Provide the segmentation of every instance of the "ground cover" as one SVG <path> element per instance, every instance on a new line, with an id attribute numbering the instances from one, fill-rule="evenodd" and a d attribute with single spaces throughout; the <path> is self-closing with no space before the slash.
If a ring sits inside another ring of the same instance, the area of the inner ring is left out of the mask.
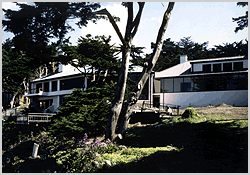
<path id="1" fill-rule="evenodd" d="M 208 173 L 239 173 L 248 172 L 248 121 L 245 113 L 240 112 L 241 116 L 235 120 L 222 113 L 214 114 L 208 113 L 211 108 L 219 108 L 218 107 L 207 107 L 207 114 L 203 115 L 195 108 L 197 114 L 187 118 L 175 117 L 172 119 L 165 119 L 161 122 L 146 124 L 137 123 L 130 125 L 125 137 L 116 144 L 110 145 L 108 149 L 101 147 L 105 144 L 100 140 L 104 137 L 99 137 L 100 139 L 89 138 L 83 143 L 88 143 L 91 145 L 81 144 L 84 140 L 80 141 L 73 138 L 68 140 L 60 140 L 49 136 L 44 132 L 30 140 L 27 138 L 20 142 L 13 143 L 8 147 L 5 145 L 2 155 L 3 159 L 3 172 L 34 172 L 77 172 L 82 169 L 82 172 L 118 172 L 127 173 L 134 172 L 147 173 L 151 172 L 168 173 L 185 173 L 189 172 Z M 40 145 L 39 150 L 40 159 L 31 159 L 32 144 L 37 141 Z M 242 109 L 235 107 L 228 107 L 238 112 Z M 79 149 L 86 152 L 80 154 Z M 23 139 L 23 136 L 15 138 Z M 225 105 L 220 107 L 229 108 Z"/>

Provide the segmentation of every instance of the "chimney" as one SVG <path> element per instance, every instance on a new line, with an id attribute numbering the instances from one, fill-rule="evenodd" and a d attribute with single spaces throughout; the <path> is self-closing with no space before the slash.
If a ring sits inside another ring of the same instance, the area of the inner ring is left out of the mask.
<path id="1" fill-rule="evenodd" d="M 58 72 L 62 72 L 63 70 L 63 66 L 61 62 L 57 63 L 59 64 L 58 67 Z"/>
<path id="2" fill-rule="evenodd" d="M 188 59 L 187 55 L 181 55 L 180 58 L 180 64 L 185 62 L 189 60 Z"/>

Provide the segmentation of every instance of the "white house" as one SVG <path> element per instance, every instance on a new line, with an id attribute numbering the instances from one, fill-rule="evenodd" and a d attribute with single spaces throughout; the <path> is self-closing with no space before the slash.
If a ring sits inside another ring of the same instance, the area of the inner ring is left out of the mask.
<path id="1" fill-rule="evenodd" d="M 202 107 L 210 105 L 215 105 L 224 103 L 236 106 L 248 106 L 248 58 L 243 56 L 195 60 L 188 61 L 187 55 L 180 56 L 180 64 L 159 72 L 153 72 L 150 77 L 143 90 L 138 103 L 143 101 L 147 101 L 154 106 L 165 105 L 169 104 L 180 105 L 180 108 L 185 108 L 190 106 L 197 107 Z M 59 105 L 61 105 L 64 97 L 72 92 L 74 88 L 79 88 L 86 89 L 89 84 L 89 80 L 77 69 L 69 65 L 60 65 L 58 72 L 36 79 L 31 82 L 31 93 L 24 96 L 30 98 L 31 104 L 35 107 L 39 107 L 42 109 L 46 109 L 52 112 L 57 112 Z M 136 81 L 142 72 L 142 67 L 137 66 L 130 70 L 129 77 L 134 81 Z M 116 73 L 116 79 L 118 76 Z"/>
<path id="2" fill-rule="evenodd" d="M 235 106 L 248 106 L 248 58 L 244 56 L 240 56 L 220 58 L 193 60 L 188 61 L 187 55 L 180 56 L 180 64 L 159 72 L 155 72 L 154 79 L 153 92 L 152 96 L 154 105 L 157 106 L 160 104 L 171 104 L 180 105 L 182 109 L 190 106 L 197 107 L 202 107 L 210 105 L 215 105 L 224 103 Z"/>
<path id="3" fill-rule="evenodd" d="M 59 68 L 58 71 L 43 77 L 34 80 L 30 82 L 31 89 L 30 93 L 24 96 L 29 98 L 31 106 L 43 112 L 57 112 L 59 105 L 61 105 L 65 96 L 73 92 L 73 88 L 80 88 L 84 90 L 90 85 L 90 79 L 86 77 L 91 75 L 92 69 L 86 69 L 87 76 L 85 76 L 81 73 L 85 71 L 83 68 L 80 68 L 80 71 L 74 67 L 70 65 L 65 65 L 59 64 Z M 136 81 L 141 72 L 143 68 L 139 66 L 134 66 L 129 72 L 129 77 L 134 81 Z M 145 88 L 143 97 L 141 99 L 147 100 L 149 95 L 147 94 L 148 88 Z M 118 79 L 118 74 L 113 72 L 112 77 L 108 75 L 107 79 Z"/>

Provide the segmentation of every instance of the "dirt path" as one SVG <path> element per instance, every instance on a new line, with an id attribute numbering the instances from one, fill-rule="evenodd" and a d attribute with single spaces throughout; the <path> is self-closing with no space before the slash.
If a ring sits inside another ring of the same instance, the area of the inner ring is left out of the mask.
<path id="1" fill-rule="evenodd" d="M 210 116 L 215 115 L 225 115 L 225 118 L 228 119 L 248 119 L 248 107 L 234 107 L 229 105 L 223 104 L 219 104 L 221 105 L 214 106 L 200 107 L 194 108 L 197 114 L 198 113 L 200 115 L 208 115 Z M 182 114 L 185 110 L 186 109 L 180 109 L 180 114 Z"/>

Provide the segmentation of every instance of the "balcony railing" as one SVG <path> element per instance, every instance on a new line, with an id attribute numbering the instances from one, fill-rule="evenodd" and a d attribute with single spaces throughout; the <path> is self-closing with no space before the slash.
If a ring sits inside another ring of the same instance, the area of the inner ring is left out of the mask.
<path id="1" fill-rule="evenodd" d="M 46 123 L 51 122 L 51 117 L 55 114 L 51 113 L 29 113 L 27 114 L 19 114 L 17 117 L 17 124 L 22 124 L 37 123 Z"/>

